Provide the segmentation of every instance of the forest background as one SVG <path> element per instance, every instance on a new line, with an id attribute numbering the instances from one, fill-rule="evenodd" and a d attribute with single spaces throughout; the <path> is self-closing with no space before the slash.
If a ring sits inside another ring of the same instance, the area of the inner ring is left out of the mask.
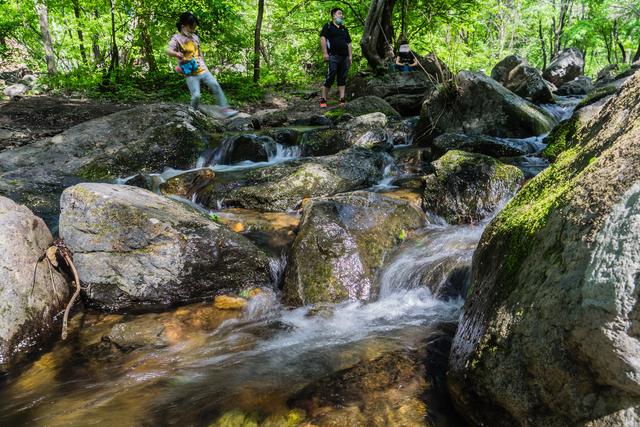
<path id="1" fill-rule="evenodd" d="M 176 31 L 175 23 L 180 12 L 191 11 L 201 20 L 198 29 L 206 61 L 236 105 L 260 100 L 266 90 L 294 90 L 319 85 L 325 70 L 319 44 L 319 30 L 329 20 L 331 7 L 342 7 L 354 44 L 354 64 L 352 73 L 370 68 L 359 45 L 364 31 L 379 29 L 386 42 L 395 48 L 403 33 L 410 42 L 413 51 L 423 55 L 433 51 L 454 72 L 464 69 L 489 73 L 495 64 L 508 54 L 518 54 L 542 70 L 557 51 L 566 47 L 576 47 L 585 54 L 585 74 L 595 77 L 598 70 L 609 64 L 617 64 L 620 70 L 640 58 L 640 0 L 545 0 L 541 1 L 517 0 L 197 0 L 0 0 L 0 63 L 19 64 L 47 76 L 40 80 L 40 91 L 129 101 L 165 100 L 186 101 L 188 96 L 183 79 L 174 72 L 174 63 L 165 53 L 168 40 Z"/>

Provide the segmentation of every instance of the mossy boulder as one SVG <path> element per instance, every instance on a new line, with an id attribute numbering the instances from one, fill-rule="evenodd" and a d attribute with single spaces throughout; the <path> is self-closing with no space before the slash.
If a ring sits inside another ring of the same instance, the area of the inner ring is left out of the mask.
<path id="1" fill-rule="evenodd" d="M 96 183 L 76 185 L 65 190 L 61 198 L 60 234 L 74 254 L 74 260 L 85 289 L 84 294 L 89 302 L 103 310 L 151 310 L 212 298 L 217 294 L 237 291 L 258 286 L 270 286 L 271 280 L 268 259 L 263 253 L 244 237 L 215 222 L 203 214 L 177 202 L 136 187 Z"/>
<path id="2" fill-rule="evenodd" d="M 438 90 L 427 96 L 421 110 L 421 118 L 417 131 L 417 138 L 426 141 L 444 133 L 482 134 L 499 137 L 523 138 L 548 133 L 556 123 L 555 119 L 548 113 L 510 91 L 494 80 L 480 73 L 462 71 L 456 77 L 455 81 L 440 86 Z"/>
<path id="3" fill-rule="evenodd" d="M 424 177 L 423 210 L 442 216 L 448 223 L 467 223 L 480 221 L 493 212 L 500 204 L 514 194 L 523 179 L 523 174 L 519 169 L 513 166 L 503 164 L 491 157 L 480 154 L 474 154 L 456 150 L 452 150 L 433 163 L 435 172 Z"/>
<path id="4" fill-rule="evenodd" d="M 212 181 L 194 191 L 188 190 L 189 194 L 196 194 L 196 201 L 213 209 L 217 209 L 222 204 L 227 207 L 239 207 L 267 211 L 282 211 L 296 208 L 304 198 L 333 195 L 337 193 L 356 190 L 371 186 L 382 178 L 386 154 L 358 147 L 354 147 L 334 155 L 311 159 L 303 159 L 290 161 L 276 165 L 253 169 L 230 172 L 219 172 Z M 191 181 L 190 175 L 198 172 L 189 172 L 171 179 L 161 186 L 161 191 L 166 194 L 172 194 L 174 180 Z"/>
<path id="5" fill-rule="evenodd" d="M 494 157 L 508 157 L 525 155 L 535 153 L 538 148 L 533 144 L 529 143 L 525 140 L 495 138 L 485 135 L 467 135 L 459 133 L 446 133 L 435 138 L 433 142 L 433 154 L 436 159 L 452 149 L 488 155 Z"/>
<path id="6" fill-rule="evenodd" d="M 640 424 L 640 343 L 637 330 L 640 304 L 637 290 L 640 234 L 640 145 L 640 75 L 636 73 L 589 123 L 577 131 L 567 149 L 559 154 L 555 163 L 525 185 L 517 195 L 487 227 L 474 256 L 471 284 L 451 353 L 448 378 L 449 389 L 460 411 L 475 425 L 536 425 L 555 426 L 578 425 L 601 426 Z"/>
<path id="7" fill-rule="evenodd" d="M 0 248 L 2 255 L 0 262 L 0 372 L 4 372 L 42 346 L 54 333 L 60 333 L 59 325 L 53 320 L 64 308 L 68 299 L 70 287 L 65 276 L 55 268 L 50 268 L 46 260 L 40 259 L 53 241 L 51 233 L 43 221 L 25 207 L 18 205 L 7 198 L 0 196 Z"/>
<path id="8" fill-rule="evenodd" d="M 301 305 L 322 302 L 337 302 L 345 300 L 366 300 L 377 291 L 372 288 L 378 270 L 382 264 L 385 254 L 402 240 L 400 235 L 419 227 L 424 223 L 424 214 L 408 202 L 369 192 L 355 192 L 311 201 L 304 209 L 299 232 L 292 247 L 289 264 L 285 277 L 283 292 L 285 300 L 290 305 Z"/>
<path id="9" fill-rule="evenodd" d="M 359 116 L 376 112 L 382 113 L 389 117 L 396 116 L 401 116 L 390 104 L 380 97 L 374 96 L 362 96 L 364 97 L 357 98 L 347 103 L 344 108 L 344 112 L 355 116 Z"/>

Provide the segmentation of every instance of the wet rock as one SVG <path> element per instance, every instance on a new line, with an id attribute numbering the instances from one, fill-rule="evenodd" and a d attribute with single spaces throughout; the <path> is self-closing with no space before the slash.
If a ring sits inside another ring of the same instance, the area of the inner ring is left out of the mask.
<path id="1" fill-rule="evenodd" d="M 506 83 L 509 79 L 509 75 L 513 69 L 521 65 L 528 65 L 527 61 L 523 58 L 518 55 L 509 55 L 495 65 L 491 72 L 491 78 L 492 78 L 502 84 Z"/>
<path id="2" fill-rule="evenodd" d="M 302 150 L 302 156 L 323 156 L 335 154 L 340 151 L 345 149 L 350 146 L 349 136 L 348 132 L 342 129 L 331 128 L 327 129 L 319 129 L 307 132 L 303 134 L 299 144 Z"/>
<path id="3" fill-rule="evenodd" d="M 583 74 L 584 68 L 584 58 L 582 52 L 575 48 L 569 48 L 562 50 L 555 55 L 548 67 L 544 70 L 543 75 L 544 79 L 559 87 L 568 82 Z"/>
<path id="4" fill-rule="evenodd" d="M 575 78 L 575 79 L 565 83 L 561 86 L 560 86 L 556 92 L 557 95 L 565 96 L 572 95 L 585 95 L 593 89 L 593 84 L 590 78 L 585 76 L 580 76 Z"/>
<path id="5" fill-rule="evenodd" d="M 371 77 L 369 76 L 357 76 L 350 81 L 348 90 L 352 97 L 358 98 L 374 96 L 385 100 L 392 108 L 392 110 L 388 110 L 388 105 L 382 104 L 382 109 L 377 110 L 373 109 L 369 111 L 379 111 L 391 116 L 399 113 L 405 116 L 419 114 L 424 94 L 427 90 L 435 87 L 435 83 L 422 71 L 405 73 L 391 73 L 380 76 Z M 391 115 L 386 111 L 391 111 Z"/>
<path id="6" fill-rule="evenodd" d="M 245 113 L 239 113 L 234 117 L 227 121 L 224 126 L 226 130 L 233 132 L 249 131 L 254 130 L 254 119 L 249 115 Z"/>
<path id="7" fill-rule="evenodd" d="M 315 114 L 308 117 L 294 119 L 291 124 L 294 126 L 330 126 L 333 124 L 332 120 L 322 115 Z"/>
<path id="8" fill-rule="evenodd" d="M 496 138 L 485 135 L 468 135 L 457 133 L 446 133 L 435 138 L 433 142 L 433 154 L 435 158 L 440 157 L 450 150 L 459 150 L 469 152 L 482 154 L 494 157 L 507 157 L 518 156 L 535 153 L 538 148 L 522 140 L 507 139 Z"/>
<path id="9" fill-rule="evenodd" d="M 23 96 L 29 91 L 29 87 L 24 84 L 18 83 L 16 83 L 5 88 L 3 92 L 5 96 L 12 98 L 15 98 Z"/>
<path id="10" fill-rule="evenodd" d="M 419 117 L 413 117 L 398 121 L 394 121 L 387 126 L 387 129 L 390 131 L 392 140 L 394 145 L 411 145 L 413 142 L 413 137 L 415 130 L 417 124 L 419 120 Z"/>
<path id="11" fill-rule="evenodd" d="M 267 127 L 277 127 L 285 125 L 289 120 L 289 116 L 287 110 L 275 109 L 267 109 L 255 113 L 252 117 L 254 123 L 254 127 L 258 128 Z"/>
<path id="12" fill-rule="evenodd" d="M 347 103 L 344 108 L 345 113 L 355 116 L 359 116 L 371 113 L 378 112 L 382 113 L 389 117 L 394 116 L 399 116 L 399 113 L 387 102 L 383 99 L 375 96 L 362 96 L 364 97 L 357 98 Z"/>
<path id="13" fill-rule="evenodd" d="M 16 204 L 9 199 L 0 196 L 0 250 L 2 254 L 0 261 L 0 372 L 4 371 L 37 349 L 55 333 L 59 333 L 54 317 L 64 309 L 69 295 L 69 285 L 65 277 L 54 268 L 50 268 L 46 260 L 37 261 L 53 241 L 52 235 L 44 222 L 25 207 Z M 37 269 L 34 277 L 34 268 L 37 263 Z"/>
<path id="14" fill-rule="evenodd" d="M 269 146 L 275 146 L 275 141 L 271 138 L 267 136 L 260 136 L 253 134 L 242 134 L 225 138 L 219 145 L 214 154 L 215 163 L 228 165 L 238 163 L 243 161 L 264 162 L 268 160 L 268 152 Z"/>
<path id="15" fill-rule="evenodd" d="M 265 135 L 270 137 L 276 142 L 285 145 L 289 146 L 294 145 L 298 145 L 299 142 L 303 133 L 295 129 L 287 128 L 276 128 L 265 131 Z"/>
<path id="16" fill-rule="evenodd" d="M 377 112 L 356 117 L 339 125 L 340 129 L 348 130 L 347 135 L 350 146 L 360 147 L 374 150 L 387 151 L 391 149 L 393 145 L 390 133 L 386 130 L 387 118 L 383 113 Z"/>
<path id="17" fill-rule="evenodd" d="M 471 286 L 451 352 L 448 382 L 451 393 L 460 410 L 474 425 L 539 425 L 552 426 L 579 425 L 602 426 L 639 424 L 640 382 L 640 345 L 637 327 L 639 312 L 637 285 L 639 257 L 640 146 L 636 143 L 640 137 L 640 74 L 635 74 L 589 123 L 578 130 L 554 164 L 528 183 L 485 230 L 474 257 Z"/>
<path id="18" fill-rule="evenodd" d="M 385 154 L 358 147 L 354 147 L 334 155 L 313 159 L 300 159 L 262 168 L 232 172 L 220 172 L 212 182 L 197 192 L 196 201 L 212 209 L 218 209 L 220 204 L 230 207 L 236 207 L 266 211 L 284 211 L 296 208 L 304 198 L 332 195 L 341 192 L 351 191 L 367 187 L 381 180 L 385 159 Z M 171 194 L 172 182 L 176 180 L 186 180 L 193 173 L 187 173 L 171 179 L 161 186 L 161 190 L 167 194 Z"/>
<path id="19" fill-rule="evenodd" d="M 257 286 L 269 286 L 271 281 L 268 258 L 244 237 L 232 232 L 203 215 L 183 205 L 139 188 L 106 184 L 80 184 L 67 189 L 61 197 L 60 233 L 74 253 L 74 259 L 81 279 L 86 288 L 84 295 L 93 305 L 106 310 L 150 310 L 212 298 L 217 294 Z"/>
<path id="20" fill-rule="evenodd" d="M 166 167 L 177 169 L 190 169 L 206 146 L 206 137 L 221 131 L 220 123 L 203 114 L 179 105 L 152 104 L 140 106 L 79 124 L 51 138 L 47 138 L 22 147 L 0 152 L 0 193 L 31 208 L 47 221 L 56 217 L 59 209 L 59 196 L 64 188 L 82 181 L 106 181 L 139 173 L 160 172 Z"/>
<path id="21" fill-rule="evenodd" d="M 423 173 L 431 170 L 432 153 L 430 148 L 420 148 L 408 147 L 406 148 L 394 150 L 393 155 L 398 171 L 402 174 L 406 175 Z"/>
<path id="22" fill-rule="evenodd" d="M 214 306 L 219 309 L 228 310 L 235 310 L 242 309 L 247 305 L 247 300 L 243 298 L 230 296 L 226 295 L 219 295 L 215 297 Z"/>
<path id="23" fill-rule="evenodd" d="M 550 90 L 539 71 L 535 68 L 525 64 L 521 64 L 511 70 L 506 81 L 503 84 L 505 87 L 520 96 L 528 99 L 535 103 L 555 103 L 555 100 Z"/>
<path id="24" fill-rule="evenodd" d="M 521 138 L 540 135 L 549 131 L 557 123 L 548 113 L 508 90 L 494 80 L 482 74 L 463 71 L 456 76 L 456 82 L 444 86 L 438 91 L 428 96 L 422 107 L 421 119 L 416 130 L 416 143 L 424 143 L 443 133 L 485 134 L 491 136 Z"/>
<path id="25" fill-rule="evenodd" d="M 424 178 L 425 186 L 423 198 L 423 210 L 442 216 L 448 223 L 467 223 L 480 221 L 495 210 L 499 204 L 515 193 L 523 178 L 522 172 L 515 167 L 503 164 L 492 158 L 484 155 L 467 153 L 462 151 L 453 150 L 448 152 L 438 160 L 432 163 L 436 172 Z"/>
<path id="26" fill-rule="evenodd" d="M 372 287 L 377 273 L 387 252 L 400 242 L 400 235 L 422 226 L 425 219 L 423 213 L 407 202 L 386 197 L 376 193 L 356 192 L 311 201 L 304 209 L 299 231 L 293 245 L 285 278 L 283 291 L 285 302 L 297 306 L 321 302 L 337 302 L 345 300 L 366 300 L 376 292 Z"/>

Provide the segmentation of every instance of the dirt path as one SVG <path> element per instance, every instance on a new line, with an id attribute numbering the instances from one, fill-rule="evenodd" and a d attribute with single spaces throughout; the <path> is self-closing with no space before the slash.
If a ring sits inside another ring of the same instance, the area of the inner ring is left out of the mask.
<path id="1" fill-rule="evenodd" d="M 42 138 L 52 136 L 82 122 L 133 107 L 130 105 L 98 102 L 94 100 L 44 96 L 30 96 L 11 101 L 0 102 L 0 151 L 28 144 Z"/>

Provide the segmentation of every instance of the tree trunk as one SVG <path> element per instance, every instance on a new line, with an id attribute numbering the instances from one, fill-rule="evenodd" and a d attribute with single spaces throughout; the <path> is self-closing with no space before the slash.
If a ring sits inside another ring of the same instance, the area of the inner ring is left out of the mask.
<path id="1" fill-rule="evenodd" d="M 115 0 L 109 0 L 110 4 L 111 24 L 111 62 L 109 68 L 109 74 L 115 70 L 119 67 L 119 58 L 118 49 L 116 41 L 115 15 Z"/>
<path id="2" fill-rule="evenodd" d="M 254 35 L 254 46 L 253 69 L 253 81 L 258 82 L 260 78 L 260 60 L 261 40 L 260 42 L 261 34 L 261 29 L 264 11 L 264 0 L 258 0 L 258 11 L 255 30 Z"/>
<path id="3" fill-rule="evenodd" d="M 35 0 L 35 6 L 39 19 L 40 30 L 43 42 L 48 73 L 50 75 L 56 74 L 56 67 L 51 37 L 49 31 L 48 14 L 48 10 L 46 6 L 43 2 L 43 0 Z"/>
<path id="4" fill-rule="evenodd" d="M 76 19 L 77 31 L 79 42 L 79 46 L 82 59 L 83 63 L 86 64 L 87 60 L 86 52 L 84 44 L 83 33 L 80 27 L 80 15 L 79 0 L 73 0 L 73 5 L 74 15 Z"/>
<path id="5" fill-rule="evenodd" d="M 393 57 L 393 46 L 391 45 L 393 37 L 393 26 L 392 19 L 395 0 L 372 0 L 365 23 L 363 34 L 360 44 L 363 54 L 367 60 L 370 67 L 375 70 L 385 67 L 385 62 L 389 59 Z"/>
<path id="6" fill-rule="evenodd" d="M 539 18 L 539 35 L 541 46 L 543 61 L 542 71 L 546 69 L 547 60 L 546 51 L 545 41 L 543 35 L 541 18 Z"/>
<path id="7" fill-rule="evenodd" d="M 101 54 L 99 43 L 98 45 L 99 37 L 98 32 L 94 32 L 92 35 L 92 51 L 94 56 L 94 60 L 96 64 L 96 66 L 99 66 L 103 61 L 102 52 Z M 98 10 L 96 7 L 94 10 L 94 16 L 97 20 L 99 17 Z"/>
<path id="8" fill-rule="evenodd" d="M 637 49 L 633 57 L 632 62 L 635 62 L 640 60 L 640 42 L 639 40 Z"/>
<path id="9" fill-rule="evenodd" d="M 613 32 L 614 38 L 616 43 L 620 49 L 622 56 L 622 63 L 626 63 L 626 52 L 624 46 L 621 42 L 619 38 L 618 27 L 618 19 L 614 20 Z M 616 52 L 616 61 L 617 59 L 617 50 Z"/>

